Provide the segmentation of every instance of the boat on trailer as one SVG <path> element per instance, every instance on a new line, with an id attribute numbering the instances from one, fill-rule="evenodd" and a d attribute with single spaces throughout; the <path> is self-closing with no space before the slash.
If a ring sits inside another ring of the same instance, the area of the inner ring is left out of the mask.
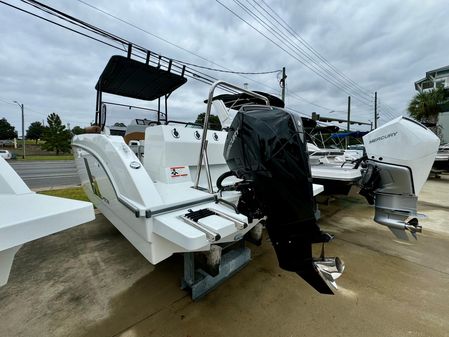
<path id="1" fill-rule="evenodd" d="M 250 250 L 243 244 L 247 240 L 260 245 L 263 227 L 267 229 L 281 268 L 295 272 L 319 292 L 331 294 L 336 287 L 335 281 L 343 272 L 344 264 L 338 257 L 325 257 L 324 245 L 334 237 L 321 231 L 317 223 L 317 211 L 314 196 L 322 191 L 322 186 L 313 185 L 301 117 L 275 105 L 264 95 L 221 81 L 216 82 L 210 87 L 203 128 L 199 129 L 178 123 L 171 123 L 168 117 L 167 101 L 170 95 L 187 81 L 182 71 L 175 72 L 170 67 L 163 69 L 127 57 L 112 56 L 96 84 L 97 94 L 95 124 L 90 133 L 75 136 L 71 142 L 82 185 L 90 200 L 150 263 L 156 264 L 176 253 L 184 253 L 184 268 L 183 287 L 190 289 L 194 299 L 202 296 L 249 262 Z M 416 235 L 421 229 L 416 211 L 417 196 L 434 160 L 439 141 L 427 128 L 407 118 L 399 118 L 366 135 L 368 159 L 363 163 L 362 192 L 369 202 L 376 205 L 376 221 L 391 228 L 397 235 L 406 238 L 405 231 Z M 107 117 L 105 104 L 102 97 L 104 93 L 148 101 L 158 100 L 157 120 L 145 123 L 123 137 L 111 135 L 105 125 Z M 217 88 L 238 92 L 258 100 L 258 104 L 241 106 L 222 131 L 208 130 L 209 118 L 213 104 L 214 93 Z M 380 151 L 373 146 L 387 141 L 399 145 L 411 140 L 411 133 L 419 143 L 419 150 L 404 152 L 397 158 L 391 147 L 381 147 Z M 312 257 L 312 244 L 323 244 L 322 256 Z M 161 102 L 165 102 L 165 110 L 161 110 Z"/>

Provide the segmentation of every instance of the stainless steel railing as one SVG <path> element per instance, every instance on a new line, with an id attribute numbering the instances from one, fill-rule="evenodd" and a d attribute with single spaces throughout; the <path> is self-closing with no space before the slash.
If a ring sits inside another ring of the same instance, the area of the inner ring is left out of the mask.
<path id="1" fill-rule="evenodd" d="M 203 131 L 201 141 L 201 145 L 198 162 L 197 169 L 197 173 L 195 181 L 194 188 L 198 188 L 202 166 L 204 158 L 207 158 L 207 135 L 210 112 L 211 112 L 212 103 L 213 95 L 215 90 L 218 86 L 230 88 L 247 94 L 262 100 L 265 101 L 266 105 L 270 105 L 268 98 L 264 96 L 243 88 L 237 86 L 221 80 L 218 80 L 212 84 L 209 93 L 207 104 L 207 108 L 204 119 Z M 211 178 L 208 161 L 206 159 L 205 165 L 207 177 L 208 187 L 208 192 L 213 193 L 212 179 Z"/>

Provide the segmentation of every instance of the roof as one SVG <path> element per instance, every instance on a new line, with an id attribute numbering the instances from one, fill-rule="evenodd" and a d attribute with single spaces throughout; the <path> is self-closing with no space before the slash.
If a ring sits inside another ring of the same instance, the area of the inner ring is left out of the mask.
<path id="1" fill-rule="evenodd" d="M 429 79 L 425 77 L 415 82 L 415 87 L 416 85 L 429 80 Z"/>
<path id="2" fill-rule="evenodd" d="M 267 103 L 260 99 L 245 93 L 239 93 L 235 94 L 224 94 L 215 96 L 212 100 L 222 100 L 226 107 L 231 108 L 236 110 L 240 109 L 243 105 L 264 105 Z M 257 91 L 253 91 L 256 93 L 268 98 L 270 105 L 277 107 L 284 108 L 285 104 L 280 98 L 270 94 L 263 92 Z M 207 99 L 203 102 L 207 103 Z"/>
<path id="3" fill-rule="evenodd" d="M 165 95 L 169 94 L 187 82 L 187 79 L 181 76 L 159 68 L 154 67 L 149 65 L 123 56 L 116 55 L 111 57 L 98 80 L 95 89 L 111 94 L 150 101 Z"/>
<path id="4" fill-rule="evenodd" d="M 419 90 L 419 88 L 418 86 L 424 82 L 428 81 L 432 81 L 431 77 L 434 77 L 436 73 L 445 71 L 449 71 L 449 65 L 447 66 L 442 67 L 432 70 L 426 72 L 426 77 L 423 78 L 419 80 L 414 83 L 415 87 L 415 90 Z"/>
<path id="5" fill-rule="evenodd" d="M 426 78 L 428 78 L 433 73 L 435 73 L 449 70 L 449 66 L 445 66 L 440 68 L 439 68 L 426 72 Z"/>

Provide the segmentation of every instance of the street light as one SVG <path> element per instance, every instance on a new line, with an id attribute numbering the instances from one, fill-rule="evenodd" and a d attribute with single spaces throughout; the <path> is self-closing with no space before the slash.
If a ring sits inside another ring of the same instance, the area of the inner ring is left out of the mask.
<path id="1" fill-rule="evenodd" d="M 22 141 L 23 151 L 22 158 L 25 159 L 25 142 L 24 125 L 24 105 L 19 103 L 20 102 L 14 101 L 21 109 L 22 117 Z"/>

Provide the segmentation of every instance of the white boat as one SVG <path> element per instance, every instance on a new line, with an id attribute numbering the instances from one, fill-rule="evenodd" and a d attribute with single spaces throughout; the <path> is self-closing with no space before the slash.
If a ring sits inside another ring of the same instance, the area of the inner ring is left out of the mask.
<path id="1" fill-rule="evenodd" d="M 75 136 L 71 142 L 82 185 L 89 198 L 96 206 L 151 264 L 156 264 L 177 253 L 205 252 L 208 260 L 212 260 L 211 254 L 230 244 L 236 244 L 240 253 L 226 264 L 221 261 L 220 269 L 230 268 L 227 274 L 240 268 L 249 261 L 249 250 L 240 246 L 244 237 L 260 240 L 262 220 L 241 212 L 237 209 L 242 194 L 241 190 L 229 190 L 217 187 L 216 180 L 230 169 L 223 154 L 228 132 L 201 130 L 178 124 L 172 124 L 168 121 L 160 122 L 163 117 L 160 112 L 156 123 L 140 120 L 131 124 L 132 130 L 127 131 L 124 137 L 111 135 L 105 127 L 101 133 L 89 133 Z M 97 84 L 98 96 L 96 120 L 99 126 L 104 125 L 106 118 L 101 98 L 103 92 L 149 100 L 168 95 L 185 82 L 184 77 L 125 58 L 113 56 L 107 65 Z M 201 288 L 193 278 L 196 270 L 188 269 L 184 279 L 194 298 L 202 295 Z M 136 68 L 147 76 L 141 84 L 139 76 L 132 78 Z M 202 268 L 216 271 L 220 255 L 216 261 Z M 315 184 L 311 190 L 315 195 L 324 189 Z M 220 82 L 211 89 L 211 94 L 218 85 L 233 87 L 232 85 Z M 213 283 L 221 279 L 214 275 L 206 282 Z M 228 184 L 239 180 L 227 179 Z M 137 152 L 130 147 L 141 147 Z M 192 255 L 185 254 L 187 259 L 192 259 Z M 148 91 L 140 91 L 142 86 Z"/>
<path id="2" fill-rule="evenodd" d="M 92 220 L 95 218 L 92 203 L 53 197 L 32 192 L 14 170 L 4 159 L 0 157 L 0 276 L 0 287 L 7 283 L 15 255 L 23 244 Z"/>
<path id="3" fill-rule="evenodd" d="M 449 171 L 449 144 L 445 144 L 440 146 L 435 159 L 433 167 L 438 170 L 442 170 Z"/>
<path id="4" fill-rule="evenodd" d="M 271 98 L 219 80 L 210 88 L 203 130 L 172 123 L 167 119 L 167 98 L 175 90 L 186 82 L 183 74 L 161 69 L 122 56 L 113 56 L 101 75 L 97 84 L 96 126 L 91 133 L 74 136 L 72 145 L 83 188 L 91 201 L 150 263 L 156 264 L 176 253 L 183 253 L 185 259 L 184 286 L 191 289 L 193 298 L 198 298 L 250 261 L 250 251 L 242 245 L 245 239 L 260 243 L 263 223 L 267 228 L 281 267 L 295 272 L 320 292 L 331 293 L 336 279 L 343 271 L 344 265 L 338 258 L 312 257 L 311 244 L 328 242 L 333 236 L 321 232 L 316 222 L 316 208 L 313 196 L 323 191 L 322 186 L 311 184 L 311 176 L 301 119 L 298 115 L 271 104 Z M 106 113 L 102 98 L 103 92 L 148 101 L 165 97 L 165 112 L 158 108 L 157 120 L 143 124 L 125 137 L 111 135 L 105 127 Z M 395 165 L 395 158 L 374 152 L 365 166 L 371 168 L 363 186 L 364 195 L 375 199 L 383 185 L 382 174 L 391 168 L 384 167 L 380 178 L 375 179 L 379 173 L 376 168 L 386 164 Z M 238 91 L 257 101 L 256 105 L 242 105 L 233 119 L 229 114 L 222 100 L 214 98 L 214 92 L 217 87 Z M 404 133 L 411 131 L 421 135 L 420 141 L 429 146 L 422 149 L 428 159 L 435 155 L 435 140 L 424 127 L 405 118 L 396 120 L 384 128 L 399 126 Z M 381 205 L 377 218 L 378 222 L 415 234 L 420 228 L 416 222 L 410 223 L 399 217 L 393 225 L 382 216 L 386 214 L 385 205 Z M 222 114 L 224 131 L 214 131 L 207 128 L 212 105 Z M 421 161 L 419 167 L 423 171 L 410 170 L 408 176 L 414 184 L 427 169 L 427 161 Z M 399 176 L 395 196 L 404 188 L 408 194 L 410 185 L 403 188 L 404 176 Z M 417 160 L 410 152 L 400 165 L 406 165 Z M 408 207 L 407 217 L 416 213 L 416 205 Z M 383 126 L 370 135 L 374 138 L 385 131 Z M 392 149 L 382 149 L 386 154 Z M 388 188 L 383 193 L 389 195 Z M 420 187 L 411 193 L 419 192 Z"/>
<path id="5" fill-rule="evenodd" d="M 361 158 L 364 151 L 356 150 L 345 150 L 330 148 L 323 149 L 307 141 L 307 147 L 311 169 L 311 173 L 314 183 L 323 186 L 325 194 L 340 194 L 344 195 L 348 194 L 352 186 L 356 184 L 360 179 L 362 174 L 360 168 L 356 166 L 353 162 Z M 213 98 L 212 105 L 221 122 L 222 127 L 227 130 L 230 126 L 233 118 L 242 107 L 261 103 L 260 99 L 240 94 L 223 94 Z M 308 118 L 300 117 L 307 140 L 310 140 L 309 129 L 316 129 L 317 122 Z M 284 104 L 280 99 L 269 94 L 261 92 L 255 92 L 268 97 L 271 105 L 284 108 Z M 336 132 L 338 127 L 332 125 L 332 132 Z"/>

